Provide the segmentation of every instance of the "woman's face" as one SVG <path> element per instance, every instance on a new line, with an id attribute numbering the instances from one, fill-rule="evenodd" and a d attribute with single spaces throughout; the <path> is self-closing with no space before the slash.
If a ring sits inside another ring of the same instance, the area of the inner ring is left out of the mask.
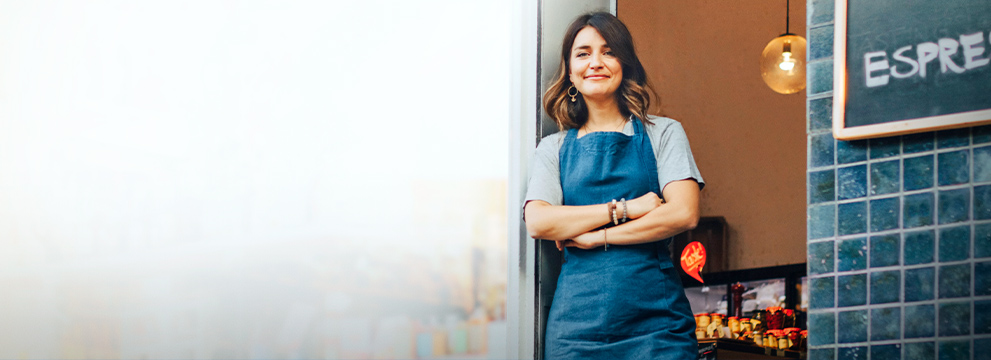
<path id="1" fill-rule="evenodd" d="M 604 100 L 612 97 L 622 82 L 623 77 L 621 64 L 608 45 L 605 40 L 595 28 L 586 25 L 577 35 L 573 44 L 569 60 L 570 66 L 570 72 L 569 77 L 571 81 L 584 98 L 596 100 Z"/>

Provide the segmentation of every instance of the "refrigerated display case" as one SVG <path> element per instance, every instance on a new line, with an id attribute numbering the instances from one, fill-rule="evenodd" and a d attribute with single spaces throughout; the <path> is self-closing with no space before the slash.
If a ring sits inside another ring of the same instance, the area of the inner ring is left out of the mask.
<path id="1" fill-rule="evenodd" d="M 798 264 L 739 270 L 707 273 L 702 274 L 703 284 L 692 278 L 683 279 L 686 293 L 699 326 L 696 331 L 699 342 L 699 359 L 721 360 L 732 359 L 804 358 L 804 329 L 807 329 L 805 312 L 807 308 L 806 263 Z"/>
<path id="2" fill-rule="evenodd" d="M 703 273 L 702 277 L 705 282 L 701 283 L 690 277 L 682 276 L 686 294 L 692 306 L 693 313 L 707 312 L 733 316 L 730 312 L 734 305 L 729 285 L 739 283 L 745 287 L 741 307 L 744 316 L 752 315 L 754 311 L 776 306 L 785 309 L 805 311 L 807 307 L 807 292 L 805 284 L 806 263 L 710 273 Z"/>

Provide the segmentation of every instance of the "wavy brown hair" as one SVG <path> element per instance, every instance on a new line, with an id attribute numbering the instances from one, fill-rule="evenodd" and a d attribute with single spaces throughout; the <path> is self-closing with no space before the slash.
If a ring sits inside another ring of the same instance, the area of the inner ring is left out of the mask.
<path id="1" fill-rule="evenodd" d="M 647 117 L 652 97 L 659 102 L 660 97 L 650 83 L 643 67 L 635 51 L 631 34 L 625 25 L 612 14 L 604 12 L 581 15 L 568 27 L 562 46 L 560 66 L 554 81 L 544 94 L 543 106 L 548 115 L 556 122 L 561 130 L 581 127 L 588 121 L 588 109 L 580 93 L 575 102 L 571 102 L 567 93 L 572 84 L 569 78 L 571 50 L 578 33 L 587 26 L 597 30 L 606 42 L 621 64 L 623 75 L 623 79 L 615 95 L 620 110 L 624 117 L 632 115 L 644 122 L 650 123 Z"/>

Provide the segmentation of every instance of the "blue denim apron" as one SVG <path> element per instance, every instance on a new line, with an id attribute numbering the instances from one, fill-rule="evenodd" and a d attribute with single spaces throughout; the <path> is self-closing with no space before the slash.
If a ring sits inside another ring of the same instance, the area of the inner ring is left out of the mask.
<path id="1" fill-rule="evenodd" d="M 678 274 L 671 261 L 667 247 L 668 240 L 625 246 L 610 245 L 607 252 L 602 247 L 586 250 L 570 247 L 565 250 L 562 268 L 548 318 L 545 336 L 545 359 L 653 359 L 696 360 L 698 350 L 694 332 L 695 322 Z M 650 141 L 640 121 L 633 119 L 634 135 L 630 136 L 617 132 L 593 132 L 578 139 L 576 129 L 569 130 L 560 149 L 560 168 L 564 205 L 583 205 L 602 204 L 620 198 L 633 199 L 652 191 L 660 195 L 656 161 Z"/>

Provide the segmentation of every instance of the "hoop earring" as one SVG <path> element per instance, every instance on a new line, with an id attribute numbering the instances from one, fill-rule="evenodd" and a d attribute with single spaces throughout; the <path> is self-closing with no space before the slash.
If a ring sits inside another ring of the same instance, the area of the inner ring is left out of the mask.
<path id="1" fill-rule="evenodd" d="M 576 102 L 576 97 L 578 94 L 578 92 L 574 85 L 572 84 L 568 90 L 568 94 L 571 98 L 571 102 Z M 571 90 L 575 90 L 573 95 L 571 92 Z"/>

